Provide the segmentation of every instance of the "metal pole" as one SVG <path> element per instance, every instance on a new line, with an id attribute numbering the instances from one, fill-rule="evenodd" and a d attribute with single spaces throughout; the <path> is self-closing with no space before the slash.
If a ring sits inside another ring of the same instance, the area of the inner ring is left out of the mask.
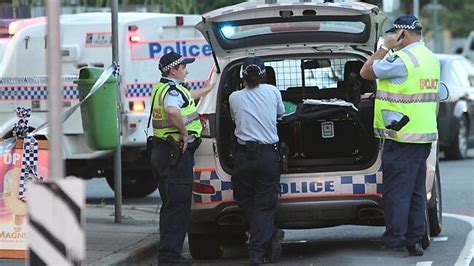
<path id="1" fill-rule="evenodd" d="M 62 145 L 63 134 L 62 129 L 62 124 L 63 90 L 61 68 L 61 56 L 60 33 L 60 10 L 61 4 L 60 0 L 51 0 L 47 2 L 47 39 L 45 39 L 47 47 L 48 59 L 47 58 L 48 91 L 48 107 L 49 105 L 48 119 L 50 124 L 49 131 L 49 158 L 48 162 L 49 168 L 49 178 L 58 180 L 64 178 L 64 165 Z"/>
<path id="2" fill-rule="evenodd" d="M 420 19 L 419 16 L 419 0 L 414 0 L 413 3 L 413 12 L 414 16 L 415 16 L 419 19 Z"/>
<path id="3" fill-rule="evenodd" d="M 118 138 L 119 142 L 114 155 L 114 180 L 115 202 L 115 223 L 122 223 L 122 179 L 121 156 L 121 142 L 122 108 L 120 82 L 120 75 L 117 80 L 117 100 L 118 128 Z M 118 36 L 118 0 L 111 0 L 111 16 L 112 38 L 112 62 L 119 63 Z"/>
<path id="4" fill-rule="evenodd" d="M 434 52 L 437 53 L 441 53 L 443 49 L 442 38 L 440 29 L 439 25 L 439 21 L 438 17 L 440 6 L 438 2 L 438 0 L 433 0 L 432 17 L 433 32 Z"/>

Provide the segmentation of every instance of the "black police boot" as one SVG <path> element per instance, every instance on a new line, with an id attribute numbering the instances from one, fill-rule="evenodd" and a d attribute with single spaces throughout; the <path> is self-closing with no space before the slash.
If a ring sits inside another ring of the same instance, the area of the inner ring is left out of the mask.
<path id="1" fill-rule="evenodd" d="M 273 234 L 269 248 L 266 253 L 266 257 L 270 262 L 274 262 L 281 257 L 282 249 L 282 243 L 284 236 L 284 231 L 280 229 L 276 229 Z"/>
<path id="2" fill-rule="evenodd" d="M 408 251 L 409 256 L 423 256 L 424 253 L 423 250 L 421 243 L 417 243 L 415 244 L 410 246 L 406 246 L 406 250 Z"/>

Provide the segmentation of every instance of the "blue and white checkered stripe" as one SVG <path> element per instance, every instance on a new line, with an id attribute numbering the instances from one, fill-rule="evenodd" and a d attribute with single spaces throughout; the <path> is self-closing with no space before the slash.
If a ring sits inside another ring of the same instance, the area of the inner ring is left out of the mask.
<path id="1" fill-rule="evenodd" d="M 4 86 L 0 87 L 0 100 L 17 100 L 21 101 L 24 100 L 46 100 L 47 96 L 48 90 L 46 85 L 28 86 L 18 86 L 12 85 L 14 86 Z M 64 85 L 64 99 L 71 100 L 79 98 L 79 93 L 76 85 Z"/>
<path id="2" fill-rule="evenodd" d="M 364 195 L 380 195 L 382 192 L 382 174 L 380 172 L 368 175 L 338 176 L 334 176 L 318 178 L 308 178 L 298 179 L 282 177 L 280 186 L 281 190 L 281 198 L 303 197 L 326 196 L 346 196 L 351 195 L 355 196 Z M 221 180 L 215 171 L 209 172 L 194 172 L 194 182 L 213 186 L 216 193 L 212 195 L 193 193 L 193 197 L 194 203 L 201 204 L 233 201 L 233 193 L 231 181 Z"/>
<path id="3" fill-rule="evenodd" d="M 341 176 L 341 193 L 346 194 L 382 194 L 382 175 L 372 174 L 370 175 L 343 176 Z"/>
<path id="4" fill-rule="evenodd" d="M 127 89 L 126 97 L 128 98 L 139 97 L 147 97 L 151 96 L 151 93 L 154 83 L 128 83 L 126 87 Z M 205 81 L 194 81 L 192 82 L 187 82 L 186 85 L 190 90 L 198 89 L 205 85 Z"/>
<path id="5" fill-rule="evenodd" d="M 194 172 L 194 181 L 203 184 L 212 185 L 215 190 L 215 194 L 211 195 L 203 194 L 198 194 L 193 192 L 193 199 L 195 203 L 207 203 L 225 201 L 233 201 L 233 192 L 232 188 L 231 181 L 220 180 L 215 171 L 210 172 Z"/>

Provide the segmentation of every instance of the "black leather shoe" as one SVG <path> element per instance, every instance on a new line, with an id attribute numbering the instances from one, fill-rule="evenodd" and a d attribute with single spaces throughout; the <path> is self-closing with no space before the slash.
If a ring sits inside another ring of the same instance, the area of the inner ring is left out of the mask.
<path id="1" fill-rule="evenodd" d="M 276 229 L 273 234 L 272 237 L 271 241 L 270 246 L 266 253 L 266 260 L 267 258 L 269 262 L 274 262 L 280 258 L 281 257 L 282 249 L 282 242 L 284 238 L 284 231 L 280 229 Z"/>
<path id="2" fill-rule="evenodd" d="M 409 256 L 423 256 L 424 253 L 423 250 L 421 243 L 416 243 L 415 245 L 407 246 L 406 245 L 406 249 L 408 252 Z"/>

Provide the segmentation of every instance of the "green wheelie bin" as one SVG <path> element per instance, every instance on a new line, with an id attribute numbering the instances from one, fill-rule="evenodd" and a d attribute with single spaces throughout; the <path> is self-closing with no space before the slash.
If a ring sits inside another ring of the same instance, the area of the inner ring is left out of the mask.
<path id="1" fill-rule="evenodd" d="M 117 90 L 116 87 L 116 78 L 111 75 L 104 84 L 80 106 L 82 119 L 83 128 L 87 143 L 90 148 L 96 150 L 109 150 L 114 149 L 119 145 L 118 133 L 116 97 Z M 90 91 L 97 80 L 104 70 L 103 68 L 89 67 L 80 68 L 79 78 L 73 82 L 78 85 L 79 97 L 81 101 L 85 98 Z"/>

